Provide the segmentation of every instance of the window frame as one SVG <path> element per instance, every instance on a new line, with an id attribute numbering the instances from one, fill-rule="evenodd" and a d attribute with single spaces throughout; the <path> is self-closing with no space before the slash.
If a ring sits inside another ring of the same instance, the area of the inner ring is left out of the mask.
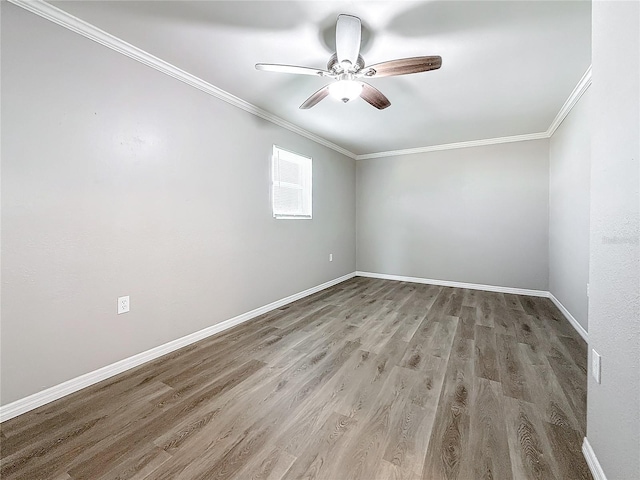
<path id="1" fill-rule="evenodd" d="M 274 144 L 271 157 L 271 182 L 270 186 L 271 194 L 271 204 L 272 214 L 275 219 L 292 220 L 311 220 L 313 217 L 313 161 L 312 157 L 297 153 Z M 276 186 L 280 188 L 289 188 L 302 190 L 308 204 L 308 213 L 297 215 L 293 214 L 277 213 L 275 199 Z M 305 179 L 302 184 L 288 184 L 279 180 L 276 182 L 276 175 L 277 161 L 280 157 L 278 152 L 284 152 L 295 157 L 301 164 L 308 161 L 308 165 L 303 165 Z M 308 188 L 306 188 L 305 182 L 308 184 Z"/>

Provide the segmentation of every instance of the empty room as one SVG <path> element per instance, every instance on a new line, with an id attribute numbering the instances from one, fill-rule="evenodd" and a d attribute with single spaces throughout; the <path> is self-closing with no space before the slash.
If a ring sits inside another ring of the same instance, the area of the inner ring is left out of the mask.
<path id="1" fill-rule="evenodd" d="M 635 480 L 640 478 L 640 1 L 83 1 L 1 0 L 1 173 L 0 478 L 8 480 L 408 479 Z"/>

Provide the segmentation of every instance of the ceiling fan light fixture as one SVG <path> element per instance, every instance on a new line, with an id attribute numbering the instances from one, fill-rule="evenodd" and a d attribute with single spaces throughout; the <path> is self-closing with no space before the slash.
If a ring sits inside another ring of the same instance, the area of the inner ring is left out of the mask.
<path id="1" fill-rule="evenodd" d="M 360 82 L 352 80 L 341 80 L 333 83 L 329 86 L 329 91 L 331 96 L 346 103 L 351 100 L 359 96 L 364 85 Z"/>
<path id="2" fill-rule="evenodd" d="M 356 79 L 404 75 L 435 70 L 441 67 L 442 59 L 438 56 L 424 56 L 399 59 L 382 62 L 369 66 L 365 70 L 365 62 L 360 54 L 362 27 L 360 18 L 342 13 L 338 18 L 336 24 L 336 52 L 332 55 L 327 64 L 326 70 L 290 65 L 257 63 L 256 69 L 266 71 L 304 75 L 311 75 L 330 78 L 337 81 L 323 87 L 314 93 L 301 104 L 299 108 L 303 110 L 309 109 L 329 95 L 345 103 L 359 96 L 366 102 L 379 110 L 387 109 L 391 104 L 384 94 L 368 83 L 359 81 Z"/>

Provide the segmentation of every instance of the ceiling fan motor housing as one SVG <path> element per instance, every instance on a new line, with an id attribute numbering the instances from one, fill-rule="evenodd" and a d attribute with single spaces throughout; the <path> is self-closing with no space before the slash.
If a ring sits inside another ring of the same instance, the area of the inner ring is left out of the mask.
<path id="1" fill-rule="evenodd" d="M 344 71 L 341 64 L 338 61 L 336 52 L 330 58 L 327 64 L 327 70 L 334 73 L 343 73 Z M 355 73 L 363 68 L 365 64 L 364 59 L 359 54 L 355 66 L 349 69 L 351 73 Z"/>

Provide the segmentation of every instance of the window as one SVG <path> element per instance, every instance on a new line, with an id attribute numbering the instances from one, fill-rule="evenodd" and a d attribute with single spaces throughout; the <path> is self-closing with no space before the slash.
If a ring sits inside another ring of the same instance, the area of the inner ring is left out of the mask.
<path id="1" fill-rule="evenodd" d="M 280 219 L 312 219 L 312 159 L 282 149 L 274 145 L 272 161 L 272 204 L 274 217 Z"/>

